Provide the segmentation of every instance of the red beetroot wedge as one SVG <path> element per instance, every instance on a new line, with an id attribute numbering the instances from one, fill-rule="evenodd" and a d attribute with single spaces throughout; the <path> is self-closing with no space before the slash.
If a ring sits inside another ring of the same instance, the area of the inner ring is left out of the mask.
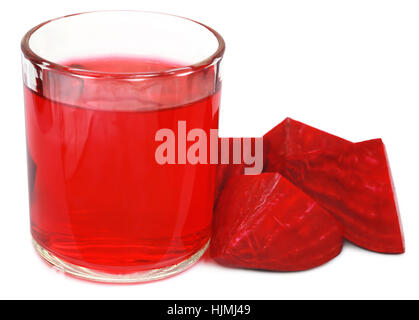
<path id="1" fill-rule="evenodd" d="M 384 145 L 380 139 L 376 139 L 346 146 L 343 150 L 336 150 L 328 149 L 302 155 L 290 156 L 281 162 L 280 172 L 302 190 L 315 200 L 343 223 L 345 232 L 345 238 L 362 247 L 370 250 L 385 253 L 404 253 L 404 244 L 396 199 Z"/>
<path id="2" fill-rule="evenodd" d="M 309 197 L 278 173 L 265 173 L 258 175 L 243 175 L 232 177 L 226 184 L 220 196 L 214 217 L 213 230 L 210 252 L 212 258 L 221 264 L 232 267 L 281 271 L 297 271 L 309 269 L 323 264 L 338 255 L 341 251 L 343 239 L 343 228 L 338 221 Z"/>
<path id="3" fill-rule="evenodd" d="M 323 150 L 340 148 L 353 143 L 351 142 L 330 134 L 287 117 L 285 120 L 264 135 L 264 154 L 266 162 L 265 169 L 270 172 L 279 171 L 280 167 L 280 160 L 285 157 Z"/>

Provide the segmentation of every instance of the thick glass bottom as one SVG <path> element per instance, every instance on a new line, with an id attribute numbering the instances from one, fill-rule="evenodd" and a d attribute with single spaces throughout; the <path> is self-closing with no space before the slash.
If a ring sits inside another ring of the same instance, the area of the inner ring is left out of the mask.
<path id="1" fill-rule="evenodd" d="M 59 258 L 40 245 L 33 239 L 32 239 L 34 247 L 40 256 L 55 268 L 78 278 L 92 281 L 112 283 L 137 283 L 146 282 L 163 279 L 179 273 L 187 269 L 199 260 L 205 252 L 209 245 L 209 241 L 199 250 L 187 259 L 174 265 L 162 268 L 126 274 L 113 274 L 102 272 L 72 264 L 63 260 L 64 259 Z"/>

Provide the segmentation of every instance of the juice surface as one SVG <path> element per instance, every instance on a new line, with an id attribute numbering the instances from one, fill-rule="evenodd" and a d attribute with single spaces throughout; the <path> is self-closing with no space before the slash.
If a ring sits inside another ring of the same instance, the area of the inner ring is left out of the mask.
<path id="1" fill-rule="evenodd" d="M 87 81 L 78 80 L 76 90 L 69 80 L 54 76 L 55 88 L 64 88 L 76 103 L 69 104 L 58 101 L 53 97 L 65 97 L 66 93 L 48 88 L 48 81 L 44 79 L 44 92 L 49 92 L 48 96 L 25 87 L 26 120 L 27 134 L 31 223 L 32 235 L 39 244 L 57 256 L 71 263 L 101 271 L 121 274 L 163 267 L 175 264 L 189 257 L 205 245 L 209 238 L 212 210 L 215 167 L 208 164 L 193 164 L 159 165 L 155 159 L 155 149 L 162 143 L 155 140 L 156 130 L 166 127 L 176 133 L 178 129 L 178 121 L 185 121 L 188 129 L 201 128 L 209 135 L 209 130 L 218 127 L 219 90 L 201 99 L 182 105 L 167 107 L 156 105 L 155 101 L 163 101 L 168 105 L 183 95 L 190 94 L 191 87 L 187 81 L 177 83 L 175 91 L 155 80 L 152 93 L 153 103 L 148 103 L 143 93 L 144 88 L 133 86 L 126 95 L 121 91 L 118 81 L 106 80 L 106 91 L 91 87 Z M 142 58 L 106 57 L 93 59 L 65 62 L 78 68 L 103 72 L 140 72 L 161 71 L 180 66 L 175 63 Z"/>

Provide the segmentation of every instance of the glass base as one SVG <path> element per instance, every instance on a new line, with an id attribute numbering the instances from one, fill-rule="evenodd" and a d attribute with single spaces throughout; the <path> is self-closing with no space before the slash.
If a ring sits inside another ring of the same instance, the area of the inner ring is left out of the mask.
<path id="1" fill-rule="evenodd" d="M 112 274 L 98 271 L 72 264 L 59 258 L 40 245 L 33 239 L 32 239 L 34 247 L 39 255 L 51 265 L 58 270 L 79 278 L 92 281 L 112 283 L 136 283 L 153 281 L 169 277 L 184 271 L 198 261 L 206 251 L 209 245 L 209 241 L 198 251 L 189 258 L 177 264 L 162 268 L 127 274 Z"/>

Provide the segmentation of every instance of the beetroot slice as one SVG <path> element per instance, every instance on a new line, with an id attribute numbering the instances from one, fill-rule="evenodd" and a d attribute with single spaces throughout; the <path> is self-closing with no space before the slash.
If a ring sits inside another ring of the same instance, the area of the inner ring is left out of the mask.
<path id="1" fill-rule="evenodd" d="M 369 250 L 386 253 L 404 253 L 404 244 L 397 204 L 384 145 L 380 139 L 376 139 L 346 146 L 342 149 L 333 150 L 329 149 L 301 155 L 290 156 L 280 162 L 280 172 L 302 190 L 315 200 L 343 223 L 345 231 L 345 238 L 358 245 Z"/>
<path id="2" fill-rule="evenodd" d="M 265 166 L 265 171 L 273 172 L 278 170 L 280 165 L 279 160 L 285 157 L 323 150 L 340 148 L 353 143 L 343 139 L 289 118 L 287 118 L 264 135 L 264 156 L 266 161 Z"/>
<path id="3" fill-rule="evenodd" d="M 220 196 L 214 216 L 213 231 L 210 252 L 212 258 L 220 264 L 232 267 L 281 271 L 297 271 L 309 269 L 323 264 L 338 255 L 341 251 L 343 239 L 343 228 L 337 220 L 313 200 L 297 188 L 278 173 L 264 173 L 259 175 L 241 175 L 230 178 L 226 184 Z"/>

